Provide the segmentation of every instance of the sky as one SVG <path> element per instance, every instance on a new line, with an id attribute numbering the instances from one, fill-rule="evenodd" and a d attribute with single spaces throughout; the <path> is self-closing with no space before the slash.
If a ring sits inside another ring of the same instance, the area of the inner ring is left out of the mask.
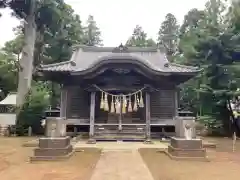
<path id="1" fill-rule="evenodd" d="M 144 31 L 147 33 L 149 38 L 156 39 L 157 33 L 159 29 L 161 24 L 164 20 L 166 14 L 171 13 L 175 15 L 179 23 L 181 24 L 184 18 L 184 16 L 190 9 L 194 8 L 203 9 L 205 4 L 207 0 L 119 0 L 65 0 L 66 3 L 70 4 L 75 11 L 75 13 L 80 15 L 84 25 L 89 15 L 93 15 L 102 33 L 102 37 L 104 46 L 110 46 L 114 47 L 126 42 L 129 37 L 132 33 L 135 26 L 138 25 L 142 26 Z M 15 27 L 19 24 L 19 20 L 16 19 L 10 15 L 10 10 L 1 10 L 3 15 L 0 19 L 0 47 L 4 45 L 5 42 L 10 40 L 14 38 L 14 34 L 12 30 Z"/>

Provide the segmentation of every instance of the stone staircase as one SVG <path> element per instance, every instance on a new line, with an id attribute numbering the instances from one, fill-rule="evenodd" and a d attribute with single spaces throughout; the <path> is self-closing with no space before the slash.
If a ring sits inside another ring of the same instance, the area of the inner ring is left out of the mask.
<path id="1" fill-rule="evenodd" d="M 144 141 L 145 139 L 145 125 L 122 125 L 122 127 L 123 128 L 119 129 L 118 125 L 95 125 L 95 130 L 94 132 L 96 141 L 97 140 L 103 140 L 101 141 L 108 140 L 115 141 L 119 140 L 126 141 Z"/>

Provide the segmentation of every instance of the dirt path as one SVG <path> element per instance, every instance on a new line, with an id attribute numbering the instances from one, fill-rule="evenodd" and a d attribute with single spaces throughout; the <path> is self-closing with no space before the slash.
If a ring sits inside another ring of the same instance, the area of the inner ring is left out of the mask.
<path id="1" fill-rule="evenodd" d="M 91 180 L 144 180 L 153 180 L 153 179 L 148 169 L 137 150 L 129 151 L 131 150 L 127 151 L 107 151 L 103 152 L 102 156 L 97 164 L 95 169 L 91 178 Z"/>

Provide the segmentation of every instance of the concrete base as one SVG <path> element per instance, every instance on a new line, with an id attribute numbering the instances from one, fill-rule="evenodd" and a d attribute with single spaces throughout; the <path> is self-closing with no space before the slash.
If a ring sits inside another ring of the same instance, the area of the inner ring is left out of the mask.
<path id="1" fill-rule="evenodd" d="M 30 157 L 30 162 L 45 161 L 61 161 L 69 159 L 74 153 L 76 151 L 72 151 L 72 152 L 64 156 L 36 156 Z"/>
<path id="2" fill-rule="evenodd" d="M 187 140 L 186 139 L 173 137 L 174 138 L 171 138 L 170 144 L 168 147 L 167 153 L 171 158 L 175 159 L 179 159 L 179 160 L 183 159 L 192 160 L 207 160 L 206 157 L 206 151 L 203 147 L 202 141 L 201 139 L 197 139 Z"/>
<path id="3" fill-rule="evenodd" d="M 29 158 L 31 161 L 42 160 L 61 160 L 70 157 L 73 152 L 73 148 L 71 144 L 70 143 L 70 137 L 55 137 L 53 138 L 40 138 L 39 141 L 39 147 L 35 149 L 34 150 L 34 156 Z"/>

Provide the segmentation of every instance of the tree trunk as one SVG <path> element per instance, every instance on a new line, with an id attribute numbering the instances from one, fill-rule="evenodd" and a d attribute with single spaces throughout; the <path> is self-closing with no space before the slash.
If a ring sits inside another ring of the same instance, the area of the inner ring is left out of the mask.
<path id="1" fill-rule="evenodd" d="M 238 136 L 240 134 L 239 129 L 237 125 L 237 117 L 236 119 L 233 112 L 233 108 L 232 110 L 230 103 L 230 101 L 228 98 L 227 102 L 229 107 L 230 115 L 230 117 L 232 121 L 231 120 L 232 124 L 231 131 L 232 135 L 234 135 L 234 131 Z"/>
<path id="2" fill-rule="evenodd" d="M 29 13 L 26 18 L 26 22 L 24 24 L 24 43 L 21 60 L 19 62 L 21 67 L 20 68 L 18 78 L 18 87 L 17 98 L 16 103 L 18 107 L 22 106 L 25 100 L 25 98 L 31 87 L 32 76 L 33 66 L 33 60 L 34 50 L 36 35 L 35 13 L 35 6 L 36 1 L 34 0 L 32 2 L 31 0 L 31 5 Z"/>

